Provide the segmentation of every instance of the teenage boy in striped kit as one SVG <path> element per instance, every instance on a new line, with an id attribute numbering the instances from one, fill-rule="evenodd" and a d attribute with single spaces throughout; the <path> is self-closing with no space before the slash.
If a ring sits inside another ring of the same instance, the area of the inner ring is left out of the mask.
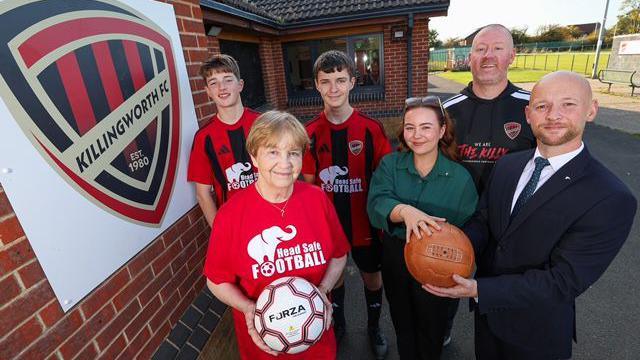
<path id="1" fill-rule="evenodd" d="M 321 187 L 333 202 L 346 235 L 352 246 L 351 256 L 359 269 L 363 280 L 368 319 L 368 333 L 374 353 L 378 359 L 383 359 L 386 355 L 388 347 L 387 342 L 379 327 L 382 298 L 381 255 L 381 246 L 376 232 L 370 225 L 366 211 L 366 205 L 369 181 L 381 158 L 392 150 L 381 123 L 357 111 L 349 103 L 349 94 L 355 85 L 355 64 L 347 54 L 339 51 L 331 50 L 320 55 L 314 65 L 313 71 L 316 87 L 323 99 L 325 109 L 305 126 L 311 140 L 310 150 L 305 155 L 302 171 L 305 180 Z M 334 323 L 337 340 L 340 341 L 345 332 L 344 302 L 345 290 L 342 278 L 332 292 L 332 301 L 334 305 Z"/>
<path id="2" fill-rule="evenodd" d="M 210 227 L 218 208 L 234 194 L 247 187 L 257 179 L 257 172 L 253 165 L 245 146 L 246 138 L 253 123 L 260 114 L 243 106 L 240 94 L 244 85 L 236 60 L 228 55 L 220 54 L 212 57 L 201 66 L 200 74 L 205 81 L 205 90 L 216 106 L 217 112 L 208 124 L 201 128 L 195 135 L 189 162 L 187 180 L 195 183 L 197 200 Z"/>

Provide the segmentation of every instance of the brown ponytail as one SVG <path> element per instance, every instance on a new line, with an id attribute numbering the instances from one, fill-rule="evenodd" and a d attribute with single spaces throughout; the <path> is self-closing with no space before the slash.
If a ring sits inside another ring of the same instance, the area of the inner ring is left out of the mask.
<path id="1" fill-rule="evenodd" d="M 452 160 L 457 162 L 459 158 L 458 148 L 455 135 L 455 127 L 453 122 L 447 111 L 445 110 L 444 114 L 444 118 L 439 120 L 441 124 L 446 126 L 443 136 L 439 141 L 439 148 L 443 154 L 448 158 Z"/>

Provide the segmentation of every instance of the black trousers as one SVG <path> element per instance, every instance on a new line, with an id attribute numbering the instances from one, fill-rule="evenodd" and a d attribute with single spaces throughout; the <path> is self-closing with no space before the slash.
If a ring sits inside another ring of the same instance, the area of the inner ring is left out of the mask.
<path id="1" fill-rule="evenodd" d="M 448 310 L 452 299 L 436 297 L 424 290 L 408 271 L 404 259 L 404 250 L 405 240 L 385 234 L 382 243 L 383 247 L 382 256 L 382 274 L 385 292 L 389 303 L 390 311 L 395 330 L 400 358 L 408 360 L 420 359 L 424 360 L 439 359 L 442 351 L 442 345 L 447 324 Z"/>
<path id="2" fill-rule="evenodd" d="M 475 325 L 475 351 L 477 360 L 550 360 L 569 359 L 565 356 L 557 356 L 550 353 L 545 349 L 526 349 L 516 345 L 510 344 L 501 340 L 492 333 L 485 315 L 480 315 L 478 310 L 474 311 Z"/>

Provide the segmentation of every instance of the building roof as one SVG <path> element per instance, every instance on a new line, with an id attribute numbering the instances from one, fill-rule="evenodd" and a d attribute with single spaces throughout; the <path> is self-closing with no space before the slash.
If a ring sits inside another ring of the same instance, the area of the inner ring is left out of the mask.
<path id="1" fill-rule="evenodd" d="M 596 23 L 577 24 L 569 25 L 567 26 L 572 26 L 578 28 L 583 34 L 587 35 L 600 28 L 600 23 L 598 22 L 594 22 Z"/>
<path id="2" fill-rule="evenodd" d="M 483 27 L 481 27 L 477 29 L 464 38 L 464 40 L 466 40 L 470 42 L 473 41 L 473 40 L 477 34 L 482 28 Z"/>
<path id="3" fill-rule="evenodd" d="M 315 0 L 221 0 L 215 1 L 201 0 L 201 6 L 212 8 L 216 8 L 218 3 L 223 5 L 219 10 L 225 5 L 262 18 L 271 22 L 282 25 L 292 25 L 300 23 L 308 23 L 326 19 L 343 18 L 347 19 L 363 15 L 373 15 L 386 16 L 412 12 L 419 13 L 447 10 L 450 0 L 325 0 L 321 1 Z"/>

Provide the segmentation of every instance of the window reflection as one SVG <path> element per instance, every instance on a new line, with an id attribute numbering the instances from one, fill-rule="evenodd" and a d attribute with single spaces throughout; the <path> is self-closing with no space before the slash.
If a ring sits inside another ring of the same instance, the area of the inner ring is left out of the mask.
<path id="1" fill-rule="evenodd" d="M 313 64 L 311 58 L 311 46 L 300 44 L 299 45 L 287 46 L 286 55 L 288 60 L 289 74 L 289 79 L 290 85 L 295 91 L 310 90 L 314 88 L 312 69 Z"/>
<path id="2" fill-rule="evenodd" d="M 317 40 L 282 44 L 287 68 L 287 83 L 290 97 L 315 95 L 315 88 L 312 70 L 313 64 L 319 55 L 328 50 L 337 50 L 342 51 L 353 57 L 356 65 L 356 86 L 355 91 L 362 89 L 368 91 L 381 91 L 384 84 L 382 54 L 382 34 L 377 34 Z"/>
<path id="3" fill-rule="evenodd" d="M 361 86 L 374 85 L 381 85 L 380 60 L 380 45 L 377 37 L 356 38 L 353 44 L 355 54 L 354 59 L 356 66 L 357 74 L 356 83 Z"/>

